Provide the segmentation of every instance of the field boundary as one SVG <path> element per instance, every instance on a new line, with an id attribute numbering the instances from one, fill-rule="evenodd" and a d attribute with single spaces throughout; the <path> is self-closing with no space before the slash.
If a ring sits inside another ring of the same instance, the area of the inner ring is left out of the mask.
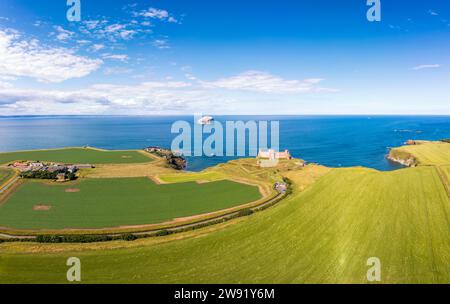
<path id="1" fill-rule="evenodd" d="M 445 173 L 442 172 L 442 166 L 435 166 L 442 183 L 443 183 L 444 187 L 449 198 L 450 198 L 450 179 L 449 181 Z M 446 166 L 448 165 L 443 165 Z"/>

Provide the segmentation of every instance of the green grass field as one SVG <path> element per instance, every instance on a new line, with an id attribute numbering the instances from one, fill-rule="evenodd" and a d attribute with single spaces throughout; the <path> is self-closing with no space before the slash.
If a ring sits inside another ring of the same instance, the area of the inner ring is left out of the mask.
<path id="1" fill-rule="evenodd" d="M 4 204 L 0 205 L 0 226 L 21 229 L 52 229 L 75 228 L 109 228 L 121 226 L 140 225 L 165 222 L 175 218 L 192 216 L 228 208 L 258 200 L 261 196 L 257 187 L 227 181 L 223 181 L 199 185 L 195 183 L 188 183 L 165 185 L 157 185 L 147 178 L 117 178 L 115 179 L 84 179 L 70 185 L 51 185 L 34 181 L 23 184 L 16 191 Z M 49 210 L 34 210 L 37 206 L 44 207 Z M 73 193 L 66 193 L 67 188 Z"/>
<path id="2" fill-rule="evenodd" d="M 214 181 L 223 180 L 225 177 L 225 175 L 219 172 L 213 171 L 209 171 L 207 172 L 194 173 L 172 174 L 167 174 L 158 176 L 158 178 L 164 182 L 169 183 L 182 183 L 186 182 L 205 181 L 209 181 L 207 182 Z"/>
<path id="3" fill-rule="evenodd" d="M 447 191 L 450 197 L 450 165 L 446 165 L 448 166 L 438 166 L 438 170 L 441 176 L 441 178 L 447 189 Z"/>
<path id="4" fill-rule="evenodd" d="M 413 155 L 418 161 L 419 165 L 435 165 L 450 164 L 450 144 L 441 142 L 425 142 L 418 145 L 403 146 L 403 147 L 392 149 L 397 152 L 398 150 L 400 158 L 402 153 L 406 155 Z"/>
<path id="5" fill-rule="evenodd" d="M 312 186 L 300 194 L 296 192 L 289 199 L 274 207 L 245 219 L 239 223 L 201 237 L 185 239 L 157 245 L 146 245 L 142 242 L 139 248 L 108 250 L 99 246 L 102 250 L 57 252 L 56 247 L 63 251 L 65 245 L 46 245 L 50 253 L 38 253 L 26 254 L 9 249 L 8 244 L 0 245 L 0 282 L 7 283 L 55 283 L 65 283 L 66 259 L 73 256 L 81 258 L 82 268 L 82 282 L 87 283 L 355 283 L 366 283 L 367 261 L 370 257 L 380 257 L 382 270 L 382 283 L 450 283 L 450 202 L 435 167 L 418 167 L 392 172 L 377 172 L 373 170 L 357 168 L 332 170 Z"/>
<path id="6" fill-rule="evenodd" d="M 49 161 L 65 163 L 80 164 L 116 164 L 139 163 L 151 162 L 153 159 L 144 155 L 144 154 L 137 151 L 106 151 L 86 148 L 70 148 L 66 149 L 44 150 L 27 151 L 6 153 L 0 153 L 0 164 L 10 163 L 9 162 L 22 160 L 27 161 L 29 160 L 34 161 Z"/>
<path id="7" fill-rule="evenodd" d="M 0 187 L 10 179 L 14 176 L 14 172 L 13 170 L 0 168 Z"/>

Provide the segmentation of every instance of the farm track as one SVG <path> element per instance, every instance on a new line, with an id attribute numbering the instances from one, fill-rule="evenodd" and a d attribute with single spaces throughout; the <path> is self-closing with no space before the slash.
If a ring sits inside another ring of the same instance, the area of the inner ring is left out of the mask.
<path id="1" fill-rule="evenodd" d="M 13 186 L 15 182 L 19 180 L 20 178 L 19 176 L 15 176 L 15 177 L 5 184 L 5 186 L 3 186 L 0 190 L 0 194 L 4 193 L 6 191 L 12 186 Z"/>
<path id="2" fill-rule="evenodd" d="M 443 170 L 446 168 L 442 166 L 436 166 L 437 171 L 440 178 L 443 184 L 449 198 L 450 198 L 450 179 L 449 181 L 446 175 L 442 170 Z"/>

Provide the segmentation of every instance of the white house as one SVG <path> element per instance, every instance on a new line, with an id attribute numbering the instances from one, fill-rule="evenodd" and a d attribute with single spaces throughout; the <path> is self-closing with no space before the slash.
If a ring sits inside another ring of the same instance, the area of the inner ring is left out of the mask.
<path id="1" fill-rule="evenodd" d="M 293 158 L 292 157 L 289 152 L 290 151 L 286 150 L 283 152 L 277 152 L 273 149 L 266 150 L 266 151 L 261 149 L 258 155 L 259 158 L 261 158 L 273 160 L 285 159 L 289 160 Z"/>

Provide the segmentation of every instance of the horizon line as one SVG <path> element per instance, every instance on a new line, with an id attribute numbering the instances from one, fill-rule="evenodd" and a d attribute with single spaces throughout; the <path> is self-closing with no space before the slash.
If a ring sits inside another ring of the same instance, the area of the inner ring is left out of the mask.
<path id="1" fill-rule="evenodd" d="M 450 114 L 383 114 L 363 113 L 361 114 L 204 114 L 200 115 L 196 114 L 48 114 L 26 115 L 0 115 L 0 118 L 25 117 L 175 117 L 198 116 L 213 115 L 217 117 L 238 116 L 272 116 L 295 117 L 315 117 L 326 116 L 330 117 L 332 116 L 337 117 L 354 116 L 352 117 L 363 116 L 374 116 L 383 117 L 381 116 L 390 117 L 396 116 L 411 117 L 417 116 L 442 117 L 449 117 Z"/>

